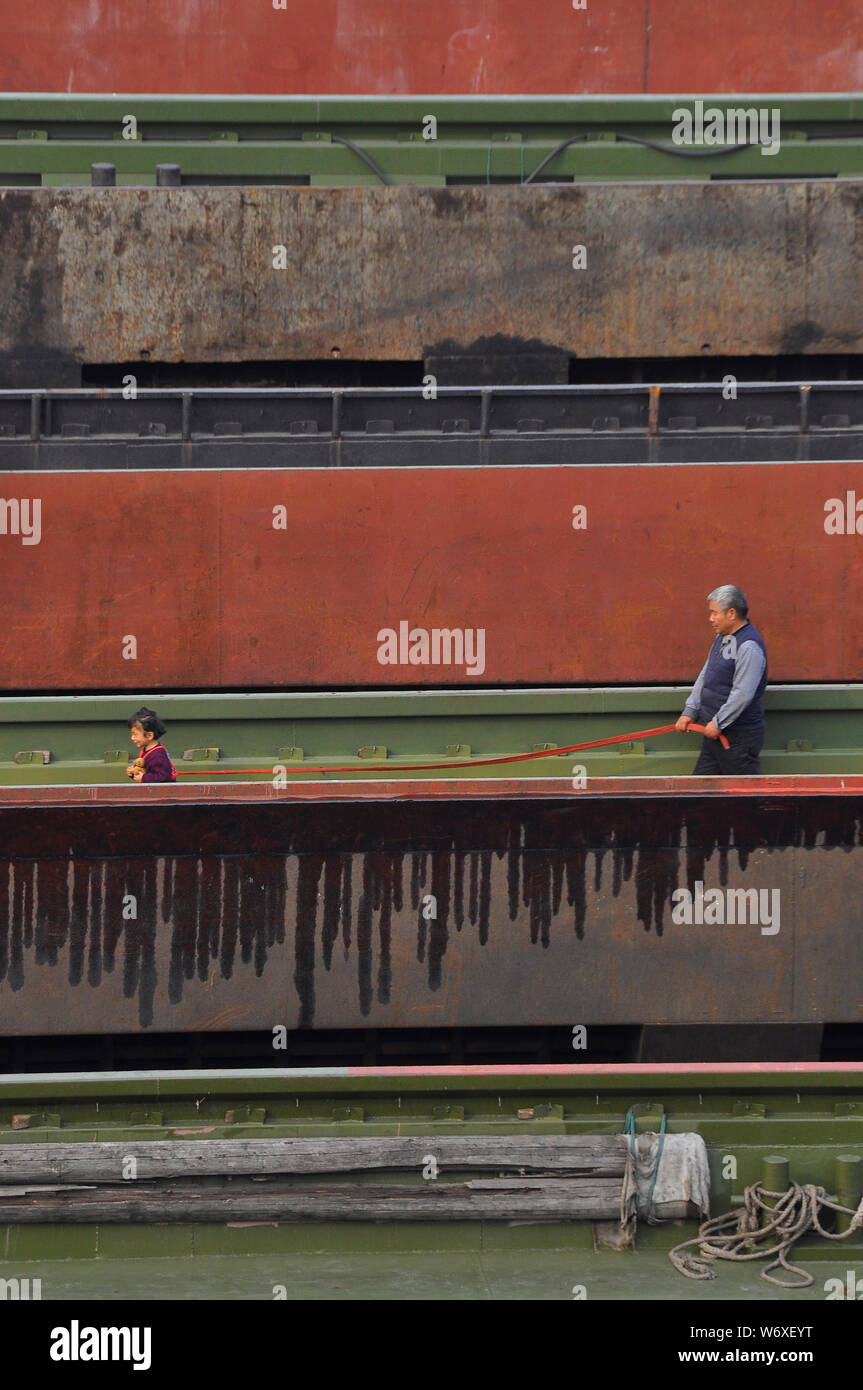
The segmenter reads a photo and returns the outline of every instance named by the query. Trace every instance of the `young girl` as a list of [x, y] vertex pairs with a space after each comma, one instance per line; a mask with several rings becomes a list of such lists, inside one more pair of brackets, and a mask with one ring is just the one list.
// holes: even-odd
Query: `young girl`
[[153, 710], [142, 706], [128, 721], [131, 739], [140, 750], [140, 756], [127, 767], [127, 775], [137, 782], [176, 782], [177, 775], [166, 750], [159, 740], [166, 727]]

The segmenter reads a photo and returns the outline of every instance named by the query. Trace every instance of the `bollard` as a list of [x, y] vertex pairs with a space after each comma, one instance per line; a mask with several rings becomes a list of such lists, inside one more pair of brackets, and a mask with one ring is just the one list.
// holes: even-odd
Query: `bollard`
[[116, 168], [115, 164], [98, 162], [91, 164], [91, 185], [94, 187], [116, 187]]
[[179, 164], [167, 163], [156, 164], [156, 182], [158, 187], [177, 187], [181, 186], [181, 167]]
[[[836, 1199], [839, 1204], [856, 1210], [863, 1195], [863, 1158], [849, 1154], [840, 1154], [835, 1159], [835, 1183]], [[853, 1218], [842, 1213], [836, 1213], [837, 1232], [848, 1231]]]
[[[790, 1161], [786, 1157], [774, 1155], [763, 1156], [762, 1163], [761, 1180], [764, 1190], [784, 1195], [790, 1184]], [[776, 1205], [775, 1200], [764, 1196], [762, 1191], [762, 1200], [771, 1208]], [[762, 1216], [762, 1225], [768, 1225], [770, 1218], [766, 1211]]]

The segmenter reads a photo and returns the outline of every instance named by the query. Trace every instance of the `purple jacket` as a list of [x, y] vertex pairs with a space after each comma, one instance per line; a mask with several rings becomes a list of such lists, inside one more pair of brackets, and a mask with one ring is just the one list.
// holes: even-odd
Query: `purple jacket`
[[141, 782], [156, 782], [165, 783], [175, 781], [177, 775], [166, 750], [161, 744], [155, 743], [142, 755], [145, 761], [145, 770]]

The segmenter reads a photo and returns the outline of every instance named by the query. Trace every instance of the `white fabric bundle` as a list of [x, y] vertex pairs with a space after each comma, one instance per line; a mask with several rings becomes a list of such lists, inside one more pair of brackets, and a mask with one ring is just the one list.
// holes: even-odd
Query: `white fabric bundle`
[[[639, 1216], [650, 1224], [665, 1220], [681, 1219], [691, 1215], [691, 1206], [695, 1207], [701, 1219], [709, 1216], [710, 1178], [707, 1150], [703, 1138], [696, 1133], [670, 1134], [643, 1133], [634, 1138], [635, 1157], [632, 1152], [633, 1139], [627, 1139], [628, 1151], [621, 1200], [621, 1223], [627, 1226]], [[651, 1198], [650, 1194], [655, 1172], [656, 1180]]]

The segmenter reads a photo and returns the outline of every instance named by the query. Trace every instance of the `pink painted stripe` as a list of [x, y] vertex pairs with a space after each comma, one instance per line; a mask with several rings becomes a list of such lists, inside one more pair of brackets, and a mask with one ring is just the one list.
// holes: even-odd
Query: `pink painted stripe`
[[535, 1076], [556, 1075], [587, 1079], [593, 1076], [619, 1075], [626, 1076], [693, 1074], [706, 1075], [775, 1073], [781, 1075], [831, 1073], [858, 1073], [863, 1080], [863, 1062], [825, 1063], [817, 1062], [735, 1062], [731, 1063], [601, 1064], [579, 1066], [574, 1064], [475, 1066], [353, 1067], [347, 1070], [347, 1075], [361, 1077], [435, 1076], [451, 1077], [466, 1076]]

